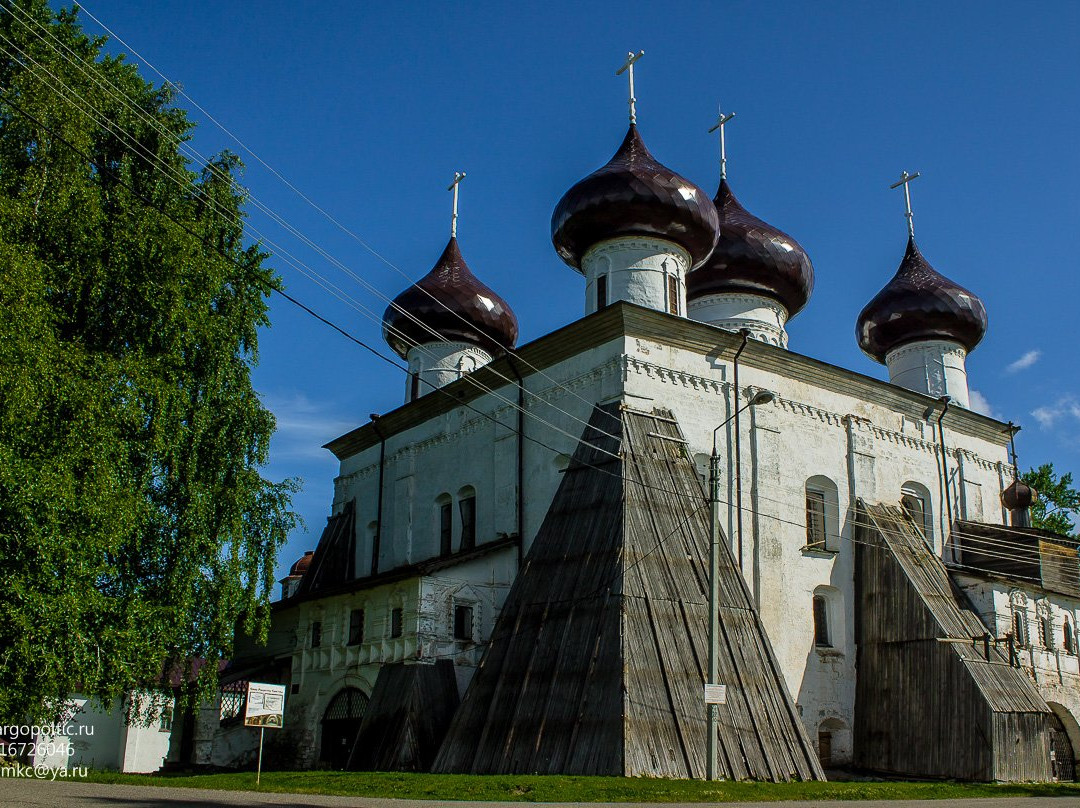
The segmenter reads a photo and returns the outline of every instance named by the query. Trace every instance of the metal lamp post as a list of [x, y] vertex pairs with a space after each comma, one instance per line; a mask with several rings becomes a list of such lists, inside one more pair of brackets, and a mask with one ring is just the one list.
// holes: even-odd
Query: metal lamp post
[[[761, 391], [713, 430], [712, 452], [710, 460], [709, 491], [711, 509], [710, 516], [710, 559], [709, 574], [710, 584], [709, 607], [710, 612], [709, 631], [709, 684], [716, 684], [719, 677], [718, 664], [718, 646], [719, 624], [718, 614], [719, 584], [718, 574], [719, 562], [719, 459], [717, 447], [717, 433], [746, 409], [773, 401], [775, 397], [772, 392]], [[718, 707], [717, 703], [708, 703], [707, 779], [715, 781], [717, 774], [717, 741]], [[741, 502], [736, 506], [741, 509]]]

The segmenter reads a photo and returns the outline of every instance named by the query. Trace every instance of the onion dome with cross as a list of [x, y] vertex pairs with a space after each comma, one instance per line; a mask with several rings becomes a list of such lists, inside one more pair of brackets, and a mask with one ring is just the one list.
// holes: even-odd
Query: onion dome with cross
[[383, 336], [392, 349], [409, 362], [409, 378], [406, 401], [410, 401], [434, 388], [442, 386], [491, 361], [494, 357], [514, 348], [518, 334], [518, 321], [507, 302], [474, 275], [462, 256], [456, 236], [457, 208], [457, 187], [464, 175], [459, 173], [450, 187], [455, 195], [451, 237], [439, 259], [427, 274], [396, 297], [387, 308], [383, 318]]
[[965, 356], [978, 345], [987, 330], [987, 315], [982, 301], [974, 294], [937, 272], [922, 255], [914, 239], [908, 183], [920, 175], [904, 172], [900, 181], [892, 187], [904, 187], [909, 235], [906, 252], [895, 275], [861, 312], [856, 322], [856, 336], [860, 348], [871, 358], [888, 366], [891, 380], [894, 384], [936, 397], [948, 394], [955, 403], [967, 408], [969, 401]]
[[712, 251], [718, 232], [718, 217], [713, 203], [702, 189], [657, 161], [646, 147], [637, 128], [632, 66], [642, 54], [632, 54], [617, 74], [627, 72], [630, 77], [630, 127], [622, 143], [609, 162], [571, 187], [557, 204], [551, 219], [552, 242], [561, 259], [587, 276], [587, 311], [591, 312], [619, 299], [678, 315], [685, 315], [685, 274], [703, 262]]
[[790, 236], [749, 213], [739, 202], [732, 191], [726, 177], [726, 159], [725, 126], [735, 115], [720, 113], [717, 123], [708, 131], [720, 133], [721, 180], [714, 202], [719, 214], [720, 233], [714, 252], [703, 265], [691, 273], [687, 280], [688, 311], [691, 318], [733, 331], [748, 329], [752, 338], [783, 347], [787, 346], [786, 322], [806, 305], [814, 287], [814, 271], [807, 252]]

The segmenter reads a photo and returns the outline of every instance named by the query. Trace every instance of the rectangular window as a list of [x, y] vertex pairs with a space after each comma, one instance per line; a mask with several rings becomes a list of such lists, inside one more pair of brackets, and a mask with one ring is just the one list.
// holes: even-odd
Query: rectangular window
[[173, 718], [173, 706], [166, 706], [163, 709], [159, 719], [159, 731], [164, 732], [170, 732], [172, 728]]
[[403, 609], [400, 607], [391, 610], [390, 631], [390, 638], [398, 638], [402, 636], [403, 626]]
[[452, 551], [452, 503], [448, 501], [439, 506], [440, 544], [441, 555], [450, 555]]
[[825, 498], [824, 492], [810, 489], [806, 489], [806, 543], [808, 548], [825, 549], [826, 543]]
[[364, 639], [364, 609], [352, 609], [350, 615], [348, 645], [359, 645], [363, 643]]
[[814, 627], [815, 645], [822, 647], [831, 647], [830, 641], [825, 598], [821, 596], [814, 596], [813, 601], [813, 611]]
[[473, 607], [465, 605], [455, 605], [454, 610], [454, 618], [453, 635], [455, 640], [472, 641], [473, 637]]
[[602, 275], [597, 278], [596, 288], [597, 310], [606, 307], [607, 303], [607, 275]]
[[311, 648], [317, 648], [321, 646], [321, 622], [316, 621], [311, 623]]
[[410, 374], [411, 393], [410, 400], [415, 400], [419, 397], [420, 385], [420, 378], [418, 373]]
[[679, 294], [678, 296], [679, 287], [678, 278], [674, 276], [668, 276], [668, 312], [674, 315], [679, 315]]
[[461, 520], [461, 537], [460, 550], [469, 550], [474, 548], [476, 539], [475, 530], [475, 497], [468, 497], [460, 500], [459, 505]]

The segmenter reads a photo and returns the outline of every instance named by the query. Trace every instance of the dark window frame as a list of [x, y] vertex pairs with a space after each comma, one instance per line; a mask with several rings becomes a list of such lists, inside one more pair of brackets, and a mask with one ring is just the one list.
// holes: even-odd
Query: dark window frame
[[453, 502], [448, 496], [445, 501], [438, 503], [438, 508], [440, 547], [440, 554], [444, 556], [451, 554], [453, 549], [452, 545], [453, 537]]
[[827, 599], [822, 595], [813, 595], [813, 617], [814, 637], [815, 647], [822, 648], [829, 648], [833, 647], [830, 636], [830, 628], [828, 618], [828, 606]]
[[679, 282], [677, 277], [673, 275], [668, 275], [668, 312], [673, 315], [679, 315]]
[[[806, 516], [806, 547], [813, 549], [827, 549], [827, 501], [825, 492], [819, 489], [808, 487], [805, 490]], [[816, 524], [816, 520], [820, 520], [820, 525]]]
[[310, 648], [314, 649], [322, 646], [322, 621], [312, 621], [310, 628], [309, 640], [310, 642]]
[[347, 644], [351, 646], [361, 645], [364, 641], [364, 632], [365, 612], [363, 608], [350, 610], [349, 632]]
[[454, 604], [453, 623], [453, 639], [458, 641], [473, 642], [475, 633], [475, 610], [473, 604], [458, 603]]
[[390, 639], [400, 638], [403, 634], [403, 607], [395, 607], [391, 609], [390, 618]]
[[474, 493], [464, 497], [459, 500], [459, 513], [461, 521], [461, 536], [459, 546], [462, 551], [474, 549], [476, 545], [476, 498]]
[[597, 310], [602, 309], [608, 305], [607, 294], [607, 276], [602, 274], [597, 277], [596, 288]]

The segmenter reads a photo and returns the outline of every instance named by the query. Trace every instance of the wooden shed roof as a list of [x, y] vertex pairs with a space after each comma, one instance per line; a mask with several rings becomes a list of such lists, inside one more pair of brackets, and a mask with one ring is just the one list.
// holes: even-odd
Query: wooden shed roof
[[[565, 773], [701, 777], [705, 774], [706, 718], [703, 689], [707, 672], [709, 512], [705, 494], [676, 421], [665, 410], [646, 413], [613, 406], [596, 408], [496, 624], [491, 641], [436, 760], [435, 771], [487, 773]], [[721, 681], [727, 684], [727, 703], [719, 707], [720, 774], [729, 779], [822, 779], [822, 773], [743, 580], [725, 541], [721, 546]]]

